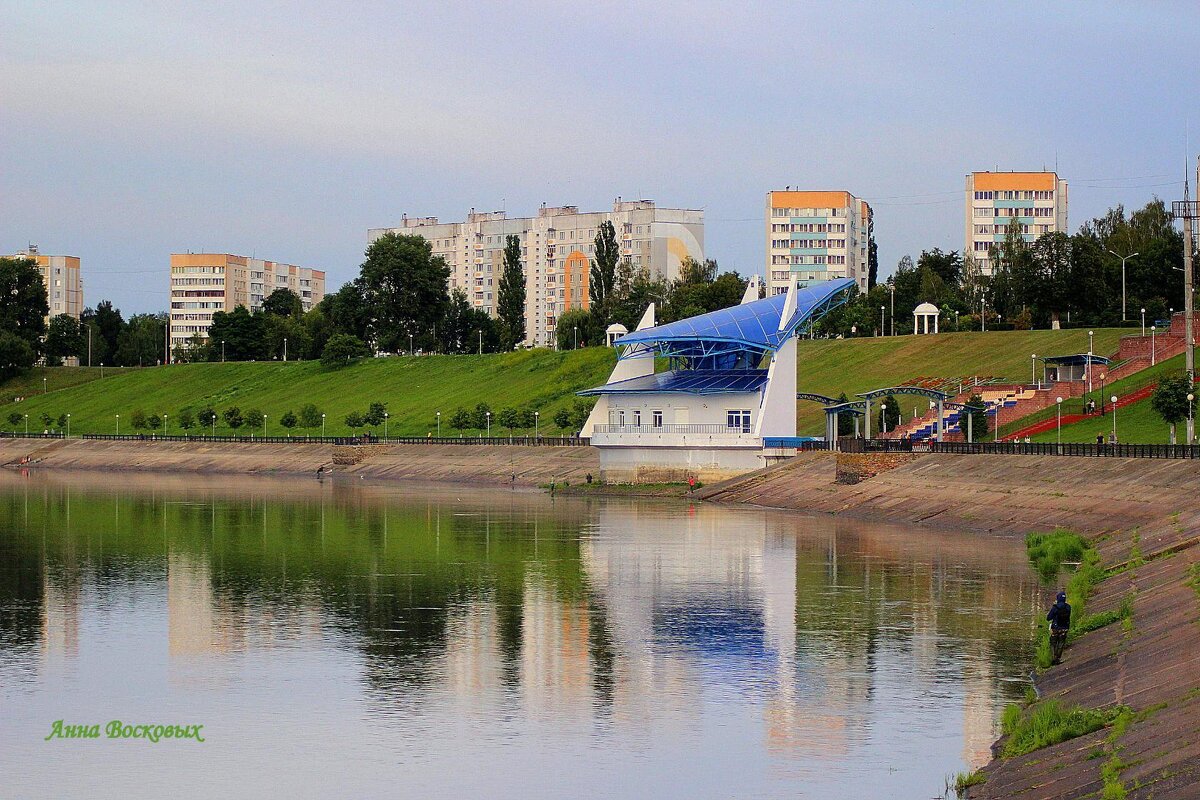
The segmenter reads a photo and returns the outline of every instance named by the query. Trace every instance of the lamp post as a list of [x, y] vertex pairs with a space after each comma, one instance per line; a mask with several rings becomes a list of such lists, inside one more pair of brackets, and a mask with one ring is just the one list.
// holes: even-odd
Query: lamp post
[[1094, 331], [1090, 330], [1088, 332], [1089, 343], [1087, 357], [1087, 366], [1088, 392], [1091, 393], [1093, 389], [1092, 378], [1092, 366], [1093, 344], [1093, 339]]
[[69, 412], [66, 416], [67, 423], [66, 426], [66, 437], [70, 439], [70, 421], [71, 415]]
[[263, 431], [263, 436], [265, 439], [268, 435], [267, 424], [267, 416], [264, 412], [262, 415]]
[[1102, 416], [1105, 412], [1105, 403], [1106, 381], [1106, 373], [1102, 371], [1101, 377], [1102, 383], [1101, 410]]
[[[1190, 422], [1193, 418], [1194, 403], [1195, 397], [1193, 393], [1189, 393], [1187, 396], [1188, 404], [1188, 418]], [[1189, 445], [1193, 443], [1190, 440], [1186, 442]]]
[[388, 435], [388, 422], [390, 414], [385, 411], [384, 414], [384, 423], [385, 433], [384, 438], [386, 442]]
[[287, 353], [287, 349], [288, 341], [286, 337], [283, 340], [284, 347], [283, 350], [283, 359], [285, 363], [288, 359]]
[[574, 341], [574, 345], [573, 349], [578, 349], [578, 329], [576, 325], [573, 328]]
[[439, 440], [441, 437], [440, 429], [441, 421], [441, 414], [440, 410], [436, 412], [437, 428], [437, 433]]
[[881, 318], [881, 322], [879, 332], [879, 334], [881, 337], [886, 335], [885, 326], [885, 311], [886, 307], [883, 305], [880, 306]]
[[490, 410], [486, 412], [487, 436], [490, 440], [490, 424], [491, 414]]
[[539, 437], [538, 429], [540, 417], [540, 411], [534, 411], [535, 421], [535, 443]]
[[1122, 291], [1122, 321], [1126, 321], [1126, 269], [1125, 264], [1128, 259], [1138, 255], [1137, 251], [1127, 256], [1122, 256], [1110, 249], [1108, 252], [1121, 259]]
[[894, 312], [895, 282], [891, 282], [889, 285], [891, 295], [890, 298], [890, 305], [891, 311], [890, 315], [891, 321], [891, 326], [890, 335], [895, 336], [894, 323], [895, 325]]
[[119, 435], [119, 419], [120, 415], [116, 413], [115, 418], [116, 416], [116, 427], [115, 429], [116, 435], [120, 436]]
[[28, 414], [24, 414], [25, 426], [25, 434], [28, 435]]
[[1035, 352], [1034, 354], [1031, 354], [1031, 384], [1036, 384], [1040, 389], [1040, 384], [1038, 384], [1036, 376], [1036, 361], [1037, 357]]
[[325, 436], [325, 429], [326, 431], [325, 424], [326, 414], [323, 412], [321, 416], [322, 420], [322, 438], [326, 437]]
[[47, 380], [46, 376], [43, 375], [43, 394], [47, 394]]
[[1061, 446], [1061, 407], [1063, 400], [1061, 396], [1056, 398], [1057, 433], [1057, 443]]
[[1145, 316], [1146, 310], [1144, 307], [1140, 309], [1141, 313], [1141, 335], [1144, 336], [1145, 334]]
[[413, 354], [414, 349], [413, 344], [413, 334], [409, 333], [410, 345], [410, 358]]
[[168, 414], [164, 413], [163, 416], [163, 429], [164, 437], [168, 432]]
[[481, 328], [478, 332], [479, 341], [478, 350], [479, 355], [482, 355], [482, 331]]
[[1117, 412], [1116, 404], [1118, 399], [1116, 395], [1114, 395], [1110, 398], [1113, 405], [1113, 412], [1112, 416], [1113, 428], [1112, 434], [1113, 438], [1113, 444], [1117, 443]]
[[1152, 351], [1152, 367], [1156, 362], [1156, 325], [1151, 325]]
[[222, 363], [226, 362], [225, 347], [225, 340], [221, 340], [222, 352]]

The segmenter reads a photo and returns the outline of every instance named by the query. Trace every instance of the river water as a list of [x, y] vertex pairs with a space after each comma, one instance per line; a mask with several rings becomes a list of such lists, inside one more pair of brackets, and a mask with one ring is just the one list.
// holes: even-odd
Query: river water
[[[0, 798], [50, 797], [761, 798], [930, 798], [942, 793], [946, 775], [985, 763], [1003, 705], [1024, 692], [1037, 590], [1020, 541], [713, 505], [484, 491], [458, 486], [380, 486], [338, 482], [0, 475]], [[204, 741], [105, 737], [111, 719], [127, 725], [201, 725]], [[59, 719], [66, 725], [99, 726], [99, 739], [48, 737]]]

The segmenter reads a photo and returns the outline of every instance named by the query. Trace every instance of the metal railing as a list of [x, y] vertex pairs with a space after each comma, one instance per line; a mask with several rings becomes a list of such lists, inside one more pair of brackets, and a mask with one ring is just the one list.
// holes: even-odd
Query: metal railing
[[21, 432], [0, 432], [0, 438], [19, 439], [60, 439], [65, 438], [65, 433], [61, 431], [56, 432], [40, 433], [31, 432], [27, 433]]
[[897, 452], [925, 452], [951, 454], [1051, 455], [1091, 457], [1172, 459], [1200, 459], [1200, 445], [1130, 444], [989, 442], [933, 442], [926, 440], [896, 440], [843, 438], [838, 441], [839, 451], [850, 453]]
[[661, 433], [678, 434], [700, 433], [705, 434], [735, 434], [739, 435], [752, 433], [750, 428], [741, 426], [730, 426], [718, 423], [698, 423], [692, 424], [634, 425], [600, 424], [594, 425], [594, 432], [604, 434], [657, 434]]
[[[386, 443], [393, 444], [511, 445], [532, 446], [582, 446], [588, 443], [587, 439], [568, 436], [456, 437], [384, 437], [373, 435], [341, 436], [311, 436], [305, 435], [283, 436], [218, 435], [204, 434], [144, 434], [84, 434], [77, 438], [93, 440], [160, 442], [289, 444], [293, 445], [316, 444], [353, 445]], [[62, 438], [62, 434], [29, 434], [28, 438]]]

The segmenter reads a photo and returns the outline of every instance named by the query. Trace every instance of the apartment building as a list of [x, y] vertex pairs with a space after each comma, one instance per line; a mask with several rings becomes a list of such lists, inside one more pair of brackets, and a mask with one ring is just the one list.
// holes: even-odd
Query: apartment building
[[809, 283], [840, 278], [853, 279], [864, 293], [868, 287], [868, 258], [872, 211], [867, 203], [846, 191], [768, 191], [766, 198], [766, 229], [768, 293], [782, 294], [793, 282], [803, 286]]
[[1029, 243], [1046, 232], [1068, 232], [1068, 185], [1053, 172], [974, 172], [966, 176], [965, 203], [965, 254], [972, 255], [984, 275], [991, 274], [992, 265], [988, 257], [991, 246], [1004, 241], [1009, 226], [1014, 219], [1020, 224], [1023, 238]]
[[171, 348], [185, 344], [195, 335], [206, 337], [214, 312], [231, 311], [239, 305], [253, 311], [261, 308], [264, 299], [277, 289], [289, 289], [299, 296], [305, 312], [320, 303], [325, 293], [325, 272], [317, 270], [237, 255], [208, 253], [186, 253], [170, 255], [170, 286]]
[[541, 207], [536, 216], [509, 218], [505, 212], [476, 212], [473, 208], [464, 222], [440, 223], [436, 217], [402, 218], [400, 226], [368, 230], [370, 243], [387, 233], [418, 235], [430, 241], [434, 255], [443, 257], [451, 269], [448, 290], [463, 289], [474, 306], [495, 314], [506, 237], [513, 234], [520, 239], [522, 262], [526, 277], [526, 343], [535, 346], [553, 346], [557, 318], [568, 309], [590, 307], [589, 275], [595, 237], [602, 222], [612, 221], [619, 245], [620, 258], [668, 279], [676, 278], [684, 257], [703, 261], [703, 210], [658, 208], [652, 200], [624, 201], [617, 197], [611, 211], [580, 212], [577, 206]]
[[79, 319], [84, 307], [81, 275], [80, 258], [72, 256], [60, 256], [41, 254], [36, 245], [30, 245], [27, 249], [11, 256], [15, 258], [24, 258], [32, 260], [36, 263], [46, 288], [49, 311], [46, 321], [55, 316], [65, 314]]

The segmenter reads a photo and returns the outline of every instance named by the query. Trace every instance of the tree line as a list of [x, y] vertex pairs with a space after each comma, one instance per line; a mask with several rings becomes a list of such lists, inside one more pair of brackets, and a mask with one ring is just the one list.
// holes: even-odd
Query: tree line
[[1183, 307], [1183, 240], [1164, 201], [1156, 199], [1128, 215], [1121, 205], [1082, 225], [1075, 234], [1046, 233], [1027, 243], [1016, 220], [1009, 224], [1004, 240], [979, 257], [934, 249], [922, 252], [916, 262], [906, 255], [885, 283], [873, 285], [867, 293], [856, 292], [851, 302], [821, 320], [818, 333], [845, 336], [869, 336], [880, 332], [913, 333], [912, 310], [923, 301], [940, 307], [940, 330], [980, 330], [986, 320], [988, 329], [1020, 329], [1077, 326], [1119, 326], [1122, 322], [1122, 256], [1126, 256], [1125, 275], [1126, 323], [1140, 323], [1143, 307], [1148, 325]]

